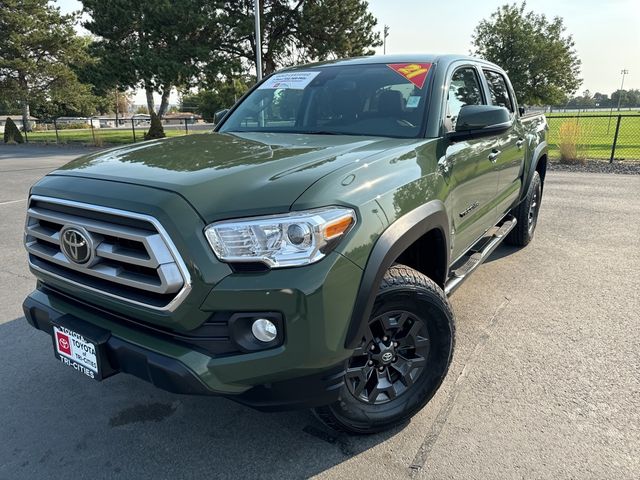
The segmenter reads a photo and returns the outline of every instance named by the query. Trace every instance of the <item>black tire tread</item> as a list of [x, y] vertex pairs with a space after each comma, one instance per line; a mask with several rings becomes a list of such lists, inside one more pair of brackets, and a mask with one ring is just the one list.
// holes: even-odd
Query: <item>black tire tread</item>
[[[512, 212], [517, 221], [516, 225], [509, 233], [505, 239], [505, 243], [514, 246], [523, 247], [529, 244], [533, 237], [535, 230], [529, 234], [528, 227], [528, 216], [531, 203], [533, 197], [533, 193], [537, 185], [542, 183], [538, 172], [535, 171], [525, 198]], [[542, 199], [540, 195], [539, 203]]]
[[338, 420], [329, 406], [316, 407], [311, 412], [325, 425], [335, 431], [350, 434], [370, 434], [383, 431], [405, 422], [426, 404], [433, 396], [446, 376], [455, 350], [455, 329], [454, 314], [443, 290], [432, 279], [409, 267], [401, 264], [393, 264], [385, 274], [379, 288], [378, 294], [391, 289], [402, 289], [409, 288], [418, 290], [424, 289], [438, 296], [442, 302], [451, 321], [451, 350], [446, 370], [443, 373], [436, 388], [418, 407], [406, 412], [401, 418], [389, 424], [377, 425], [371, 425], [366, 430], [358, 431], [348, 427]]

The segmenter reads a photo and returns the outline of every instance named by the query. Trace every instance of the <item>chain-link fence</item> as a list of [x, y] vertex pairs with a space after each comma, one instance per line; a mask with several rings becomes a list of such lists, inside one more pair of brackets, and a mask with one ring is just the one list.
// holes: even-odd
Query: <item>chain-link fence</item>
[[569, 159], [572, 155], [578, 158], [616, 160], [640, 160], [640, 114], [596, 115], [561, 115], [547, 114], [547, 119], [549, 126], [549, 150], [551, 159]]
[[[30, 119], [28, 128], [24, 128], [21, 117], [11, 116], [22, 132], [26, 142], [32, 143], [75, 144], [94, 146], [126, 144], [142, 141], [150, 126], [150, 117], [146, 115], [136, 115], [129, 117], [61, 117], [49, 119]], [[205, 133], [211, 131], [215, 125], [208, 123], [204, 123], [195, 115], [182, 116], [173, 115], [163, 118], [162, 123], [166, 136], [176, 136], [197, 133]], [[4, 128], [5, 117], [0, 117], [0, 129]]]
[[[609, 160], [640, 160], [640, 112], [636, 114], [624, 114], [610, 115], [583, 113], [582, 115], [546, 114], [549, 127], [549, 148], [551, 160], [570, 157]], [[150, 127], [150, 118], [146, 115], [135, 115], [128, 117], [63, 117], [45, 120], [30, 118], [29, 125], [31, 130], [23, 133], [27, 142], [35, 143], [78, 144], [96, 146], [126, 144], [144, 140], [144, 135]], [[173, 115], [163, 118], [163, 127], [167, 136], [174, 136], [209, 132], [215, 126], [211, 123], [204, 123], [195, 115], [178, 116]], [[24, 130], [20, 117], [12, 116], [20, 129]], [[5, 116], [0, 116], [0, 131], [4, 128]]]

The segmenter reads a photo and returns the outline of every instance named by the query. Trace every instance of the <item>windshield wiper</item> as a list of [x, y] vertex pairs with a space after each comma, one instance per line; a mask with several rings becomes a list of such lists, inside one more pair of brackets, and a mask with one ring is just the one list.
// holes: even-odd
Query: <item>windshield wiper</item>
[[345, 133], [341, 132], [332, 131], [316, 130], [312, 130], [310, 131], [306, 131], [298, 132], [302, 134], [321, 135], [345, 135]]

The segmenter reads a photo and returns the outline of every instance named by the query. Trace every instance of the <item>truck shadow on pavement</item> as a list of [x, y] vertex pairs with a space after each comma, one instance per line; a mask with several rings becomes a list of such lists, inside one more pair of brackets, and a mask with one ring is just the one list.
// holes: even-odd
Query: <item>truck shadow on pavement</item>
[[276, 413], [261, 413], [222, 398], [181, 396], [162, 391], [131, 376], [119, 374], [98, 384], [60, 363], [53, 357], [51, 337], [30, 327], [23, 317], [0, 325], [0, 418], [4, 439], [0, 444], [0, 478], [49, 478], [55, 471], [55, 478], [111, 478], [115, 476], [130, 478], [300, 478], [315, 475], [395, 435], [399, 430], [366, 437], [338, 435], [326, 429], [307, 411]]
[[522, 247], [516, 247], [502, 243], [501, 243], [491, 255], [486, 259], [484, 263], [488, 263], [502, 259], [518, 252], [522, 250]]

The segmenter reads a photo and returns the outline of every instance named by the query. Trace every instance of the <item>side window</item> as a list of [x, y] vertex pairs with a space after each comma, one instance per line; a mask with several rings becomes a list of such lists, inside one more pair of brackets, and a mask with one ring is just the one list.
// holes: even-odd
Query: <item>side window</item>
[[505, 79], [502, 74], [492, 71], [484, 70], [484, 74], [487, 81], [492, 102], [493, 105], [501, 106], [507, 108], [510, 112], [514, 112], [513, 103], [511, 100]]
[[484, 103], [482, 96], [479, 79], [475, 69], [471, 67], [464, 67], [455, 71], [450, 82], [447, 100], [447, 110], [444, 123], [447, 131], [454, 131], [458, 115], [462, 107], [468, 105], [480, 105]]

